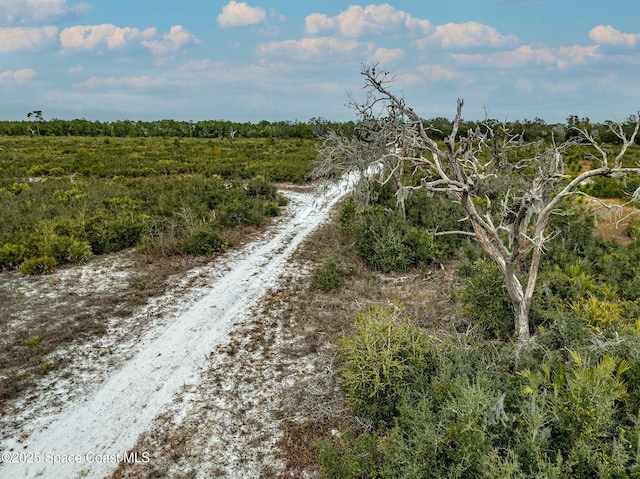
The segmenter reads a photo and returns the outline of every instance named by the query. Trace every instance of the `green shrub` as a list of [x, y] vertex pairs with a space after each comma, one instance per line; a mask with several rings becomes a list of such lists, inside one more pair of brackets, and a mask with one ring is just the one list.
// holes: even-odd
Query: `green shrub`
[[91, 247], [88, 241], [80, 240], [71, 240], [67, 247], [66, 256], [66, 260], [72, 263], [83, 263], [89, 261], [93, 254]]
[[513, 331], [514, 315], [512, 303], [507, 293], [504, 278], [494, 263], [489, 260], [483, 259], [463, 265], [457, 272], [458, 275], [466, 277], [466, 281], [460, 293], [460, 298], [462, 305], [462, 311], [470, 320], [475, 325], [479, 327], [482, 335], [486, 338], [495, 338], [503, 340], [509, 338]]
[[376, 200], [379, 204], [358, 210], [355, 200], [351, 196], [345, 203], [341, 211], [339, 219], [343, 231], [353, 237], [356, 251], [369, 267], [383, 272], [404, 271], [413, 266], [424, 266], [445, 261], [467, 241], [463, 235], [446, 235], [437, 238], [430, 232], [465, 228], [459, 224], [460, 212], [438, 196], [432, 197], [420, 190], [412, 192], [406, 202], [406, 219], [402, 219], [400, 215], [395, 209], [395, 195], [391, 194], [387, 185], [382, 189], [378, 186], [373, 189], [372, 201]]
[[353, 196], [349, 196], [345, 202], [340, 212], [339, 219], [340, 224], [344, 232], [352, 233], [356, 216], [357, 210], [355, 200]]
[[37, 336], [31, 336], [25, 343], [25, 345], [29, 348], [34, 348], [38, 347], [41, 343], [41, 337], [36, 335]]
[[[421, 189], [412, 191], [405, 203], [407, 224], [421, 231], [434, 232], [457, 231], [473, 231], [469, 222], [459, 221], [466, 216], [461, 206], [451, 202], [450, 198], [443, 195], [430, 195], [427, 191]], [[467, 236], [458, 234], [431, 237], [433, 252], [431, 261], [443, 262], [462, 247], [468, 244], [469, 240]]]
[[624, 196], [625, 188], [623, 182], [612, 178], [602, 177], [593, 177], [591, 182], [582, 188], [587, 194], [600, 198], [623, 198]]
[[381, 454], [378, 450], [376, 438], [368, 433], [357, 434], [351, 428], [341, 432], [337, 432], [331, 439], [326, 439], [318, 441], [318, 461], [324, 478], [331, 479], [358, 479], [372, 477], [376, 477], [376, 463], [381, 460]]
[[498, 436], [498, 432], [509, 428], [510, 422], [504, 410], [503, 397], [497, 391], [466, 381], [461, 378], [454, 378], [449, 392], [438, 402], [428, 396], [420, 400], [415, 404], [408, 402], [402, 403], [394, 426], [384, 447], [384, 456], [386, 464], [382, 467], [382, 477], [411, 479], [418, 478], [453, 478], [482, 477], [486, 467], [484, 463], [491, 452], [494, 438]]
[[57, 262], [53, 257], [40, 257], [30, 258], [26, 260], [21, 264], [20, 268], [20, 272], [24, 274], [34, 275], [51, 273], [57, 264]]
[[245, 196], [241, 197], [236, 195], [230, 195], [226, 202], [217, 210], [217, 220], [222, 227], [234, 227], [239, 225], [262, 226], [265, 221], [263, 214], [262, 202], [258, 199]]
[[622, 376], [630, 366], [626, 361], [621, 361], [609, 355], [605, 355], [594, 365], [589, 364], [589, 360], [578, 353], [571, 351], [572, 364], [569, 370], [563, 376], [560, 381], [561, 386], [555, 399], [555, 410], [558, 415], [558, 433], [565, 441], [570, 440], [590, 443], [595, 446], [601, 438], [618, 436], [613, 428], [617, 403], [628, 394]]
[[66, 190], [59, 190], [54, 193], [55, 199], [62, 203], [66, 203], [72, 201], [76, 201], [84, 198], [85, 194], [81, 190], [76, 187]]
[[397, 307], [376, 307], [358, 315], [355, 321], [355, 332], [341, 339], [338, 346], [338, 357], [340, 361], [339, 380], [347, 395], [355, 414], [367, 416], [377, 423], [392, 423], [398, 402], [407, 388], [414, 382], [433, 372], [435, 367], [435, 360], [432, 354], [430, 339]]
[[18, 268], [19, 266], [24, 260], [27, 255], [27, 249], [21, 245], [7, 243], [0, 248], [0, 270], [13, 269]]
[[269, 217], [273, 217], [278, 216], [280, 212], [280, 208], [277, 203], [271, 202], [269, 202], [264, 205], [264, 214]]
[[311, 288], [327, 292], [342, 288], [345, 283], [345, 277], [350, 276], [353, 272], [343, 269], [333, 258], [329, 258], [314, 271], [311, 281]]
[[256, 176], [248, 182], [246, 192], [247, 196], [251, 198], [257, 198], [265, 200], [275, 200], [277, 191], [276, 187], [272, 184], [266, 181], [266, 179], [262, 176]]
[[8, 191], [9, 191], [17, 195], [31, 188], [31, 186], [29, 183], [21, 182], [14, 182], [9, 186]]
[[217, 231], [208, 229], [201, 229], [190, 234], [184, 242], [182, 249], [185, 253], [195, 255], [207, 255], [224, 249], [227, 245], [227, 243]]
[[289, 204], [289, 200], [286, 196], [282, 194], [278, 194], [277, 199], [277, 205], [281, 207], [286, 206]]
[[92, 251], [96, 254], [103, 254], [118, 251], [128, 247], [135, 246], [140, 240], [145, 229], [147, 221], [146, 216], [138, 213], [125, 211], [113, 212], [105, 210], [100, 210], [93, 216], [88, 219], [85, 225], [85, 238], [91, 246]]
[[374, 269], [385, 273], [406, 271], [414, 262], [413, 251], [404, 243], [402, 233], [389, 229], [384, 236], [375, 238], [373, 243], [371, 244], [372, 254], [367, 256], [365, 259]]
[[436, 261], [438, 262], [447, 260], [448, 256], [442, 248], [440, 243], [435, 242], [432, 234], [425, 228], [411, 226], [406, 229], [406, 233], [404, 242], [411, 251], [414, 261], [418, 265], [427, 265]]
[[48, 175], [49, 169], [49, 165], [45, 164], [35, 164], [37, 165], [33, 165], [27, 169], [26, 174], [29, 177], [45, 176]]
[[412, 250], [405, 243], [405, 235], [406, 225], [393, 211], [379, 207], [371, 207], [358, 212], [354, 221], [353, 229], [355, 240], [355, 247], [358, 254], [370, 267], [383, 272], [406, 271], [415, 261]]
[[628, 237], [635, 240], [640, 239], [640, 222], [636, 221], [630, 221], [626, 229], [626, 233]]
[[612, 329], [612, 326], [617, 326], [623, 315], [623, 309], [620, 303], [608, 300], [601, 300], [590, 292], [585, 300], [575, 303], [573, 307], [576, 312], [587, 322], [587, 324], [597, 330], [606, 329]]
[[55, 232], [55, 224], [48, 221], [44, 221], [39, 224], [34, 232], [29, 237], [29, 250], [36, 251], [38, 256], [45, 257], [50, 257], [56, 260], [57, 263], [65, 263], [67, 254], [72, 239], [65, 235], [60, 235]]
[[[624, 416], [624, 402], [629, 395], [622, 375], [632, 367], [630, 363], [605, 354], [598, 359], [569, 350], [570, 364], [543, 364], [535, 374], [528, 370], [519, 373], [525, 380], [522, 392], [529, 397], [528, 415], [536, 411], [540, 419], [538, 424], [545, 439], [539, 445], [546, 446], [547, 454], [553, 453], [564, 458], [565, 477], [629, 477], [629, 467], [637, 469], [637, 450], [633, 461], [629, 450], [622, 446], [630, 437], [625, 423], [628, 419], [621, 420]], [[543, 455], [545, 449], [534, 445]], [[521, 453], [522, 457], [528, 456], [524, 448]], [[535, 463], [539, 465], [541, 461], [540, 456]]]

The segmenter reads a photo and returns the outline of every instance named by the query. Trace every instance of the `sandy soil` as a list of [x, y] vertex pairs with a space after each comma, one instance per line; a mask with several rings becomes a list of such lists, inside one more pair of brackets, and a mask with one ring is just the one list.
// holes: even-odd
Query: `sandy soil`
[[[67, 356], [67, 374], [49, 375], [29, 397], [21, 397], [5, 406], [2, 421], [0, 477], [19, 478], [131, 477], [258, 477], [277, 473], [280, 465], [273, 451], [278, 428], [265, 419], [273, 408], [273, 401], [296, 380], [295, 376], [314, 364], [280, 364], [276, 350], [295, 340], [277, 320], [277, 307], [270, 295], [282, 281], [296, 281], [302, 272], [289, 260], [299, 244], [326, 219], [331, 208], [349, 188], [348, 180], [328, 190], [319, 190], [312, 193], [286, 192], [291, 201], [286, 214], [264, 236], [236, 251], [226, 254], [210, 265], [194, 269], [164, 296], [157, 298], [94, 342], [62, 352]], [[118, 287], [119, 273], [103, 260], [59, 273], [61, 281], [73, 274], [76, 282], [89, 275], [93, 288]], [[222, 395], [209, 397], [214, 383]], [[95, 354], [95, 350], [109, 350], [109, 355]], [[104, 267], [102, 274], [95, 274], [95, 267]], [[190, 434], [181, 438], [176, 431]]]

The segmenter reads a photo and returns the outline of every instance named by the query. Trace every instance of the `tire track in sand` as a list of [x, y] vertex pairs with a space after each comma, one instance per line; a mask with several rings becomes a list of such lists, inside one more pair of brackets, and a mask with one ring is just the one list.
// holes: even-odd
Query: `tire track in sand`
[[[2, 452], [12, 449], [21, 461], [0, 464], [0, 476], [9, 478], [101, 478], [111, 473], [161, 410], [184, 385], [197, 383], [200, 371], [213, 348], [225, 340], [234, 323], [249, 311], [277, 281], [284, 265], [301, 242], [326, 219], [332, 207], [351, 187], [356, 178], [351, 177], [328, 189], [309, 194], [287, 193], [290, 199], [289, 216], [261, 239], [245, 246], [235, 254], [227, 265], [227, 271], [212, 283], [208, 292], [161, 331], [153, 331], [154, 337], [141, 350], [87, 397], [74, 403], [53, 417], [36, 419], [43, 425], [22, 441], [6, 441]], [[55, 458], [68, 461], [53, 464]]]

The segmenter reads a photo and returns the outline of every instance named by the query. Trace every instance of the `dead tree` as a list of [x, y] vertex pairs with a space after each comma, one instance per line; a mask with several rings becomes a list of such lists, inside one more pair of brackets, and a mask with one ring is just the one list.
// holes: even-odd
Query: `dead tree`
[[[578, 129], [582, 140], [592, 148], [591, 167], [572, 178], [564, 172], [564, 157], [568, 144], [525, 145], [521, 136], [510, 136], [502, 126], [499, 134], [489, 122], [473, 131], [461, 132], [463, 101], [459, 98], [451, 133], [440, 143], [433, 139], [432, 131], [405, 101], [390, 90], [394, 78], [387, 73], [376, 72], [375, 68], [365, 67], [362, 72], [365, 80], [366, 100], [354, 106], [360, 119], [356, 138], [344, 138], [334, 134], [324, 145], [320, 152], [318, 172], [340, 172], [358, 169], [363, 172], [372, 165], [380, 165], [380, 181], [398, 181], [406, 163], [422, 178], [418, 186], [406, 186], [398, 183], [398, 203], [402, 204], [411, 190], [420, 188], [436, 194], [443, 194], [462, 206], [473, 229], [473, 235], [495, 263], [503, 276], [515, 315], [515, 333], [521, 342], [531, 338], [529, 316], [545, 244], [556, 234], [549, 230], [550, 217], [571, 205], [568, 199], [579, 192], [577, 187], [586, 180], [597, 176], [621, 178], [628, 174], [640, 174], [640, 167], [623, 166], [622, 160], [629, 147], [634, 144], [640, 125], [640, 116], [635, 116], [635, 128], [629, 136], [619, 124], [609, 123], [610, 130], [619, 139], [621, 147], [614, 153], [599, 143], [587, 129]], [[499, 185], [498, 194], [488, 195], [487, 190], [490, 184]], [[435, 234], [470, 234], [463, 231], [446, 231]]]

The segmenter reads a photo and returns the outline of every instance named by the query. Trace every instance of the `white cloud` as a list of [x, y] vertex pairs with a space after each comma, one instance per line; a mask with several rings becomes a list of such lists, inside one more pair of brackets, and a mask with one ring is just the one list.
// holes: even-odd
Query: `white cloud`
[[89, 4], [83, 2], [72, 5], [68, 5], [66, 0], [0, 0], [0, 19], [5, 19], [4, 23], [11, 25], [18, 24], [24, 24], [45, 23], [53, 21], [67, 15], [79, 15], [85, 13], [91, 8]]
[[218, 15], [217, 20], [219, 25], [224, 28], [244, 26], [258, 24], [264, 22], [266, 18], [266, 11], [260, 7], [252, 7], [244, 2], [237, 2], [232, 0], [222, 8], [222, 12]]
[[0, 28], [0, 54], [17, 51], [30, 50], [36, 50], [46, 45], [55, 41], [57, 36], [58, 31], [57, 27], [50, 26], [44, 27], [16, 27]]
[[375, 52], [372, 59], [373, 63], [383, 65], [388, 65], [393, 63], [401, 59], [405, 56], [405, 51], [401, 49], [396, 49], [378, 48]]
[[142, 45], [146, 47], [156, 56], [166, 55], [175, 52], [188, 45], [201, 43], [198, 39], [181, 25], [174, 25], [167, 34], [164, 34], [161, 40], [143, 40]]
[[36, 77], [36, 72], [31, 69], [19, 69], [21, 70], [13, 71], [9, 70], [4, 72], [0, 72], [0, 81], [11, 80], [21, 82], [30, 80]]
[[597, 60], [602, 58], [598, 46], [587, 46], [573, 45], [575, 46], [561, 47], [553, 50], [555, 57], [555, 62], [559, 68], [564, 68], [575, 65], [580, 65], [585, 64], [591, 61]]
[[431, 25], [429, 21], [414, 18], [406, 12], [399, 10], [388, 4], [370, 5], [364, 7], [357, 5], [352, 5], [346, 10], [334, 17], [330, 17], [324, 14], [316, 13], [307, 16], [305, 20], [307, 35], [317, 35], [327, 31], [336, 31], [347, 37], [355, 38], [367, 35], [376, 35], [394, 33], [418, 32], [425, 33], [429, 30]]
[[178, 71], [186, 73], [200, 72], [204, 72], [212, 70], [215, 66], [214, 62], [206, 59], [196, 60], [191, 59], [190, 61], [178, 67]]
[[93, 89], [107, 88], [114, 89], [120, 88], [143, 89], [148, 89], [163, 88], [169, 86], [170, 82], [165, 78], [151, 78], [145, 75], [146, 76], [130, 77], [107, 77], [103, 78], [97, 77], [93, 77], [83, 82], [76, 84], [76, 86], [84, 88]]
[[333, 56], [350, 56], [354, 55], [363, 56], [370, 56], [374, 50], [374, 45], [371, 43], [365, 43], [354, 40], [346, 40], [333, 37], [321, 37], [317, 38], [305, 38], [301, 40], [291, 40], [276, 42], [271, 42], [260, 45], [258, 49], [259, 53], [263, 55], [282, 55], [292, 58], [308, 60], [321, 60]]
[[150, 28], [143, 30], [135, 28], [124, 27], [122, 28], [112, 24], [103, 24], [99, 25], [77, 26], [66, 28], [61, 32], [60, 39], [63, 49], [68, 50], [89, 50], [106, 46], [110, 50], [123, 47], [130, 41], [150, 39], [156, 36], [157, 32], [155, 28]]
[[468, 22], [459, 24], [451, 23], [437, 26], [434, 32], [426, 38], [416, 41], [415, 44], [417, 48], [424, 48], [429, 44], [438, 43], [444, 48], [450, 48], [459, 47], [464, 48], [484, 46], [496, 47], [513, 46], [518, 43], [518, 38], [514, 35], [501, 35], [495, 28], [476, 22]]
[[600, 25], [595, 27], [590, 31], [589, 36], [592, 40], [599, 44], [604, 44], [620, 46], [634, 47], [640, 40], [640, 34], [632, 34], [624, 33], [616, 29], [609, 25], [605, 26]]
[[561, 69], [574, 65], [583, 64], [601, 58], [598, 46], [581, 46], [577, 45], [569, 47], [551, 48], [534, 48], [526, 45], [510, 51], [504, 51], [491, 54], [457, 54], [451, 55], [461, 64], [505, 68], [516, 68], [531, 65], [539, 65], [555, 66]]
[[440, 65], [434, 64], [425, 64], [417, 66], [416, 70], [420, 73], [422, 78], [427, 80], [434, 81], [449, 81], [454, 79], [459, 76], [457, 73]]

